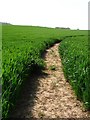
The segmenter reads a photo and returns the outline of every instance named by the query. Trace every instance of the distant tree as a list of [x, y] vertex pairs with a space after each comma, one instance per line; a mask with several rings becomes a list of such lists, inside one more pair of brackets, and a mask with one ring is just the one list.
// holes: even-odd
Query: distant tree
[[66, 27], [54, 27], [57, 29], [71, 29], [69, 27], [65, 28]]
[[3, 25], [5, 24], [10, 25], [12, 24], [5, 22], [0, 22], [0, 24], [4, 24]]
[[80, 28], [76, 29], [79, 30], [79, 29]]

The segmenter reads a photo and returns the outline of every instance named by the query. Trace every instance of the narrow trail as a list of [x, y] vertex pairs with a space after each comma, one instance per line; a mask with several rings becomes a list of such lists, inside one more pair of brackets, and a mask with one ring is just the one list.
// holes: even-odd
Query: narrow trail
[[11, 117], [22, 118], [31, 118], [29, 117], [38, 118], [77, 118], [90, 117], [90, 113], [85, 111], [81, 102], [77, 100], [75, 95], [69, 83], [67, 82], [66, 81], [62, 70], [62, 66], [60, 57], [58, 52], [58, 48], [59, 44], [58, 43], [46, 51], [45, 58], [44, 57], [47, 66], [46, 67], [46, 68], [41, 75], [37, 75], [32, 77], [34, 78], [29, 78], [29, 80], [25, 86], [22, 92], [21, 98], [18, 103], [15, 110], [12, 112]]

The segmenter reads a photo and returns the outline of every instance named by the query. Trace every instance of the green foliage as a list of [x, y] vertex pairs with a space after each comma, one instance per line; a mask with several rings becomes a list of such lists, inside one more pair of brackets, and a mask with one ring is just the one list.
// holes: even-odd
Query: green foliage
[[42, 60], [42, 55], [46, 48], [50, 47], [52, 45], [56, 42], [60, 41], [66, 37], [68, 36], [75, 35], [73, 36], [80, 35], [85, 35], [88, 33], [85, 31], [69, 30], [65, 30], [49, 28], [40, 27], [26, 26], [19, 26], [7, 25], [3, 25], [2, 30], [3, 30], [2, 37], [2, 78], [3, 76], [2, 83], [3, 84], [2, 91], [2, 98], [3, 96], [2, 103], [2, 110], [3, 116], [4, 118], [8, 117], [10, 109], [15, 105], [15, 101], [16, 102], [20, 92], [22, 84], [26, 79], [29, 74], [30, 76], [32, 72], [39, 72], [37, 71], [43, 69], [45, 65], [43, 59]]
[[51, 65], [50, 68], [50, 70], [56, 70], [56, 66], [55, 65]]
[[89, 73], [89, 69], [88, 52], [88, 36], [79, 36], [75, 37], [71, 37], [67, 38], [63, 41], [61, 43], [59, 47], [59, 51], [62, 59], [63, 68], [65, 73], [66, 78], [67, 78], [73, 87], [73, 89], [74, 89], [78, 99], [83, 100], [83, 101], [85, 105], [86, 109], [90, 109], [90, 86]]

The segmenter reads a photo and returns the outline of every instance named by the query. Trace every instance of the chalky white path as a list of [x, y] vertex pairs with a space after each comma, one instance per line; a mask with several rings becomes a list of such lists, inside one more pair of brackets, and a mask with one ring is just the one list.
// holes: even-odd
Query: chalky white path
[[[66, 81], [62, 70], [62, 66], [60, 57], [58, 51], [59, 44], [55, 44], [54, 46], [47, 50], [47, 52], [45, 56], [45, 61], [47, 65], [47, 67], [45, 71], [44, 72], [50, 75], [48, 75], [48, 76], [39, 80], [40, 85], [38, 86], [39, 90], [38, 90], [36, 95], [35, 104], [32, 111], [34, 117], [38, 118], [39, 117], [43, 117], [48, 118], [46, 117], [53, 118], [58, 118], [56, 117], [65, 118], [72, 118], [78, 117], [76, 118], [88, 117], [88, 113], [83, 111], [85, 110], [84, 109], [81, 102], [76, 99], [76, 97], [69, 83], [67, 82]], [[50, 70], [50, 66], [51, 66], [53, 65], [55, 66], [55, 70]]]

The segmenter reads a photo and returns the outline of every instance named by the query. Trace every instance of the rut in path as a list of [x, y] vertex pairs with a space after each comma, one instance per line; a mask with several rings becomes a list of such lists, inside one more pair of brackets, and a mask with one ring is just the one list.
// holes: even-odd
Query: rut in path
[[[36, 75], [29, 79], [25, 86], [24, 87], [22, 93], [21, 98], [18, 103], [15, 110], [12, 113], [11, 117], [24, 118], [31, 118], [29, 117], [40, 118], [75, 118], [90, 117], [90, 113], [85, 111], [81, 102], [77, 100], [75, 95], [69, 83], [67, 82], [66, 81], [62, 70], [62, 66], [61, 61], [58, 51], [59, 42], [58, 44], [56, 44], [52, 47], [47, 50], [44, 58], [47, 66], [46, 68], [41, 75]], [[52, 70], [53, 69], [55, 70]]]

